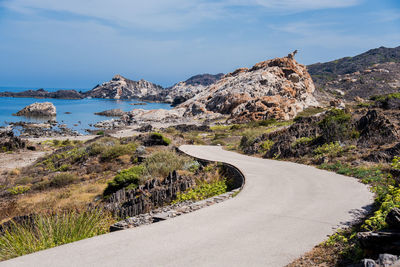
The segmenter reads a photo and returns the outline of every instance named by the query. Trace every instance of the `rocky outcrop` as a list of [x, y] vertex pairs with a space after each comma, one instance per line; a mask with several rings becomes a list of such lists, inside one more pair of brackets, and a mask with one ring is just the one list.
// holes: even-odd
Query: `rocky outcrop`
[[50, 92], [43, 89], [40, 89], [36, 90], [29, 90], [21, 92], [0, 92], [0, 97], [17, 97], [38, 98], [46, 98], [65, 99], [80, 99], [84, 98], [84, 94], [80, 93], [75, 90], [58, 90], [54, 92]]
[[378, 259], [377, 260], [367, 259], [362, 260], [361, 264], [351, 265], [348, 267], [391, 267], [389, 266], [395, 267], [400, 266], [400, 257], [394, 255], [388, 254], [380, 254]]
[[101, 111], [103, 112], [99, 112], [93, 113], [96, 115], [106, 116], [111, 117], [120, 117], [126, 113], [120, 109], [110, 109], [112, 110]]
[[304, 109], [310, 106], [319, 105], [312, 94], [314, 90], [314, 84], [304, 65], [298, 63], [292, 58], [286, 57], [284, 58], [278, 58], [258, 63], [250, 69], [242, 68], [226, 75], [222, 79], [208, 87], [197, 95], [177, 107], [181, 108], [185, 108], [185, 116], [194, 116], [206, 113], [216, 113], [229, 115], [232, 122], [242, 122], [272, 118], [283, 120], [291, 119]]
[[360, 137], [357, 143], [360, 146], [369, 147], [377, 145], [381, 145], [393, 143], [400, 139], [400, 131], [398, 125], [396, 125], [381, 111], [373, 109], [367, 112], [367, 114], [360, 119], [357, 126], [358, 130], [360, 133]]
[[130, 80], [120, 75], [115, 75], [110, 82], [106, 82], [97, 86], [91, 90], [85, 93], [86, 97], [98, 98], [117, 99], [138, 99], [156, 101], [162, 100], [165, 96], [165, 90], [160, 86], [147, 81], [143, 80], [136, 81]]
[[371, 251], [378, 253], [390, 253], [398, 255], [400, 254], [400, 208], [393, 208], [388, 214], [385, 220], [388, 227], [384, 230], [376, 232], [363, 232], [356, 234], [359, 240], [362, 247]]
[[56, 116], [56, 108], [52, 103], [48, 102], [43, 102], [45, 103], [34, 103], [26, 107], [14, 114], [16, 116], [28, 116], [47, 117], [52, 117]]
[[3, 152], [12, 151], [25, 148], [26, 144], [22, 139], [16, 136], [14, 136], [12, 129], [8, 127], [9, 128], [1, 128], [0, 131], [0, 153]]
[[400, 143], [395, 144], [397, 145], [392, 146], [389, 148], [383, 150], [373, 151], [367, 156], [363, 158], [366, 159], [364, 160], [375, 162], [384, 162], [389, 163], [393, 160], [394, 156], [400, 155]]
[[205, 90], [207, 87], [221, 79], [225, 75], [221, 73], [215, 75], [207, 74], [203, 74], [194, 76], [185, 81], [180, 82], [171, 87], [166, 90], [168, 90], [168, 94], [166, 97], [165, 101], [171, 103], [173, 107], [180, 104], [193, 97], [199, 93]]

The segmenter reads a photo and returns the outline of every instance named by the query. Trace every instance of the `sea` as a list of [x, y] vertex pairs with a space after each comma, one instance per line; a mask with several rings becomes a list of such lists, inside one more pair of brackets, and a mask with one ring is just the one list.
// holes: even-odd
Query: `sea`
[[[160, 109], [171, 109], [170, 104], [160, 103], [155, 103], [136, 100], [122, 100], [100, 99], [82, 99], [76, 100], [54, 99], [22, 98], [0, 97], [0, 127], [6, 126], [11, 122], [17, 122], [21, 121], [26, 122], [32, 122], [39, 123], [47, 121], [47, 119], [18, 116], [11, 115], [24, 108], [24, 107], [36, 102], [51, 102], [56, 106], [57, 112], [57, 117], [55, 118], [59, 124], [66, 124], [71, 129], [83, 134], [88, 134], [86, 129], [96, 129], [92, 126], [98, 122], [111, 119], [113, 117], [108, 117], [96, 115], [94, 113], [112, 109], [120, 109], [124, 111], [130, 111], [134, 109], [143, 109], [147, 110]], [[11, 87], [0, 87], [1, 92], [7, 91], [14, 92], [19, 92], [31, 89], [36, 90], [39, 88]], [[147, 103], [144, 105], [130, 105], [134, 103]], [[49, 89], [43, 88], [48, 91], [55, 91], [60, 89]], [[84, 89], [74, 89], [76, 90], [87, 91]]]

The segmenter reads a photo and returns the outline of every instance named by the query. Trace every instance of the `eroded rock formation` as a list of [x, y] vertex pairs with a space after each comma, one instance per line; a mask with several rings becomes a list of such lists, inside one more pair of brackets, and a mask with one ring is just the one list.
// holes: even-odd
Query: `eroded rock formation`
[[286, 120], [292, 118], [304, 109], [310, 106], [317, 106], [318, 104], [312, 94], [314, 90], [314, 84], [304, 65], [298, 63], [292, 58], [287, 57], [283, 58], [278, 58], [258, 63], [250, 69], [242, 68], [226, 75], [220, 80], [177, 107], [182, 108], [186, 108], [185, 116], [194, 116], [206, 113], [217, 113], [230, 115], [231, 121], [238, 122], [242, 122], [272, 118]]
[[165, 91], [162, 87], [153, 83], [143, 80], [136, 81], [130, 80], [118, 74], [113, 77], [111, 81], [102, 84], [97, 86], [85, 94], [86, 97], [98, 98], [121, 99], [131, 99], [154, 100], [160, 100], [164, 97]]

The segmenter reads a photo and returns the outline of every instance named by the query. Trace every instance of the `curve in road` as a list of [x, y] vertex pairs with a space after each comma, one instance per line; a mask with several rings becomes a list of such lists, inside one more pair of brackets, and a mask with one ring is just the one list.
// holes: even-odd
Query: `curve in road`
[[181, 151], [198, 158], [229, 163], [237, 167], [246, 176], [246, 183], [242, 191], [233, 199], [172, 219], [150, 225], [103, 235], [24, 256], [0, 263], [0, 266], [183, 266], [283, 266], [291, 262], [324, 240], [340, 225], [353, 220], [373, 202], [373, 195], [366, 186], [354, 179], [308, 166], [287, 162], [263, 159], [246, 156], [224, 150], [216, 146], [185, 146], [180, 147]]

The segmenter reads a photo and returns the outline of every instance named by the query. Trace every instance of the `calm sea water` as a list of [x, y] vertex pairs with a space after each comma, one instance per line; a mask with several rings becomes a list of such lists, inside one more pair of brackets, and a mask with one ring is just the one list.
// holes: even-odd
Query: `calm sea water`
[[[158, 103], [147, 103], [147, 105], [131, 105], [129, 104], [142, 102], [144, 101], [130, 100], [119, 100], [97, 99], [63, 100], [65, 99], [47, 99], [25, 98], [18, 98], [0, 97], [0, 126], [5, 126], [10, 122], [16, 122], [20, 121], [31, 122], [41, 122], [46, 121], [43, 119], [13, 116], [12, 114], [17, 112], [26, 106], [36, 102], [52, 102], [56, 107], [57, 111], [57, 115], [56, 119], [59, 123], [68, 125], [68, 127], [81, 133], [86, 134], [85, 129], [94, 129], [88, 124], [93, 124], [103, 120], [112, 119], [109, 117], [94, 115], [95, 112], [100, 112], [106, 110], [119, 108], [124, 111], [129, 111], [133, 109], [143, 109], [147, 110], [158, 109], [171, 109], [170, 104]], [[22, 91], [28, 88], [15, 88], [12, 90], [10, 88], [2, 89], [0, 86], [0, 91]], [[69, 111], [72, 114], [64, 114]]]

